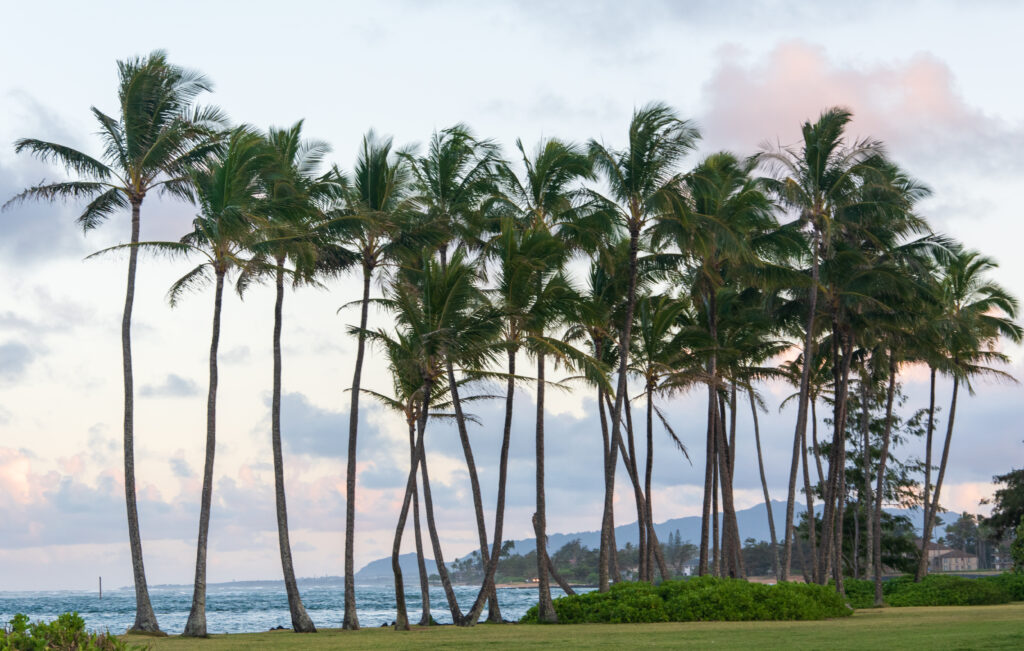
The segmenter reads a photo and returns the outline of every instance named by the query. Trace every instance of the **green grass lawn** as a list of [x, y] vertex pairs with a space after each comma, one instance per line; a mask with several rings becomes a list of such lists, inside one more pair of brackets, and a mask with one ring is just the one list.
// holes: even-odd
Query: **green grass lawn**
[[158, 638], [124, 636], [132, 644], [149, 645], [154, 651], [201, 649], [211, 651], [234, 649], [358, 649], [605, 648], [609, 649], [694, 647], [698, 648], [875, 649], [941, 649], [1024, 648], [1024, 602], [1006, 605], [966, 607], [897, 608], [858, 611], [850, 618], [812, 622], [720, 622], [549, 626], [527, 625], [480, 625], [473, 628], [438, 627], [402, 632], [379, 628], [350, 632], [333, 629], [310, 635], [299, 635], [289, 632], [219, 635], [203, 640], [176, 637]]

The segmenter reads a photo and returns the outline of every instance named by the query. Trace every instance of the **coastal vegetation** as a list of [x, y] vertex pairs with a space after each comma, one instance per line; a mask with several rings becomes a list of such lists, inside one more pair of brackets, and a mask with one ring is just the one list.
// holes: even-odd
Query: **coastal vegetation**
[[[424, 152], [368, 131], [348, 172], [327, 164], [328, 145], [307, 138], [300, 127], [262, 129], [230, 123], [222, 111], [195, 103], [212, 85], [202, 74], [176, 67], [161, 51], [119, 63], [118, 114], [93, 110], [102, 138], [99, 157], [36, 138], [19, 140], [14, 149], [65, 168], [69, 180], [32, 186], [6, 203], [8, 210], [26, 200], [73, 201], [84, 206], [78, 224], [87, 232], [121, 209], [131, 213], [128, 267], [122, 334], [124, 385], [124, 482], [137, 610], [133, 631], [159, 631], [147, 590], [135, 494], [131, 322], [138, 254], [147, 251], [199, 260], [167, 293], [171, 304], [213, 285], [206, 442], [192, 607], [184, 635], [206, 637], [206, 565], [216, 443], [220, 318], [228, 282], [242, 295], [271, 278], [275, 288], [271, 427], [279, 546], [294, 631], [315, 632], [295, 583], [288, 532], [280, 412], [284, 288], [355, 275], [361, 280], [358, 322], [347, 329], [357, 342], [348, 401], [343, 628], [358, 630], [353, 566], [360, 400], [369, 397], [404, 415], [409, 433], [409, 467], [392, 547], [398, 629], [411, 629], [398, 557], [411, 512], [422, 592], [427, 582], [422, 520], [453, 622], [472, 627], [488, 609], [488, 621], [502, 621], [495, 585], [504, 552], [508, 476], [522, 471], [508, 458], [517, 387], [530, 386], [535, 394], [533, 527], [537, 543], [529, 578], [536, 579], [538, 604], [530, 619], [542, 622], [726, 619], [813, 619], [848, 615], [843, 597], [871, 579], [874, 605], [924, 603], [946, 588], [1001, 598], [1009, 589], [994, 581], [969, 588], [927, 580], [927, 547], [937, 524], [962, 389], [973, 394], [981, 377], [1010, 381], [1000, 343], [1022, 341], [1017, 300], [991, 278], [997, 262], [932, 229], [919, 203], [933, 191], [897, 163], [880, 140], [850, 138], [851, 111], [831, 106], [801, 125], [799, 142], [743, 152], [698, 152], [700, 127], [658, 101], [638, 107], [614, 140], [517, 142], [512, 156], [462, 123], [433, 133]], [[595, 397], [604, 490], [594, 593], [551, 600], [551, 585], [564, 569], [547, 548], [545, 395], [551, 388], [574, 389]], [[794, 385], [795, 416], [784, 520], [770, 523], [767, 562], [778, 586], [743, 582], [753, 569], [736, 517], [735, 472], [738, 455], [757, 455], [765, 503], [772, 514], [756, 416], [767, 408], [765, 386]], [[706, 406], [689, 417], [704, 423], [702, 529], [695, 547], [697, 581], [675, 582], [683, 540], [661, 543], [655, 530], [654, 436], [667, 436], [686, 459], [694, 442], [680, 438], [664, 407], [683, 393], [699, 393]], [[438, 421], [456, 424], [472, 492], [479, 595], [463, 613], [452, 589], [454, 569], [444, 559], [424, 443]], [[481, 400], [504, 401], [493, 523], [486, 521], [469, 407]], [[139, 228], [143, 199], [155, 192], [197, 205], [199, 215], [178, 242], [141, 242]], [[620, 467], [637, 514], [635, 567], [617, 552], [613, 506]], [[883, 508], [892, 504], [924, 507], [922, 540], [901, 549], [889, 544], [909, 537]], [[908, 417], [903, 411], [903, 372], [928, 369], [930, 401]], [[362, 386], [368, 348], [381, 354], [394, 381], [390, 396]], [[918, 587], [887, 588], [882, 575], [908, 563]], [[897, 456], [902, 442], [923, 437], [927, 458], [920, 464]], [[754, 418], [753, 446], [740, 443], [736, 414], [749, 408]], [[939, 410], [938, 378], [952, 382], [947, 410]], [[388, 314], [386, 327], [369, 324], [370, 305]], [[899, 617], [884, 615], [869, 621], [898, 629]], [[803, 522], [796, 518], [797, 499], [807, 502]], [[797, 572], [812, 586], [790, 583]], [[539, 639], [515, 635], [518, 646]], [[999, 520], [1000, 533], [1017, 525]]]

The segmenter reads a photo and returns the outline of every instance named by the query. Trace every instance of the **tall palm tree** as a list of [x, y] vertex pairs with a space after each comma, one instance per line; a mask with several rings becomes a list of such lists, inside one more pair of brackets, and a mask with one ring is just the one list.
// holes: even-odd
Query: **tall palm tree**
[[295, 266], [291, 273], [294, 285], [313, 281], [317, 272], [338, 273], [351, 263], [349, 251], [326, 240], [316, 228], [324, 222], [322, 209], [339, 188], [332, 175], [317, 176], [317, 170], [330, 148], [325, 142], [302, 140], [302, 120], [287, 129], [271, 128], [266, 136], [271, 156], [264, 178], [264, 211], [266, 222], [261, 231], [262, 239], [252, 248], [273, 261], [272, 269], [275, 287], [273, 342], [273, 374], [271, 412], [271, 432], [274, 467], [276, 509], [280, 556], [294, 632], [316, 632], [315, 627], [302, 602], [296, 582], [289, 539], [281, 437], [281, 408], [282, 374], [281, 341], [286, 263], [290, 262]]
[[[424, 503], [429, 533], [438, 571], [454, 623], [463, 624], [464, 618], [455, 596], [444, 560], [435, 520], [424, 446], [424, 434], [436, 386], [443, 383], [446, 375], [445, 362], [451, 351], [457, 351], [459, 359], [473, 361], [474, 365], [482, 366], [489, 360], [498, 322], [486, 307], [483, 296], [475, 285], [477, 271], [465, 261], [463, 248], [457, 248], [444, 267], [430, 255], [431, 248], [407, 261], [398, 271], [389, 286], [387, 297], [378, 301], [394, 315], [399, 334], [409, 339], [416, 353], [413, 359], [421, 382], [419, 393], [422, 407], [419, 416], [415, 458], [412, 462], [394, 547], [399, 547], [417, 472], [421, 473]], [[387, 347], [393, 338], [383, 332], [365, 332], [367, 336]], [[400, 583], [400, 570], [396, 569], [396, 591], [401, 597], [405, 592]], [[399, 628], [407, 627], [408, 621], [395, 620]], [[478, 604], [484, 599], [483, 590], [478, 598]]]
[[269, 165], [270, 153], [261, 133], [245, 125], [230, 130], [222, 150], [202, 168], [191, 171], [189, 178], [199, 204], [200, 213], [193, 222], [194, 229], [178, 242], [145, 242], [114, 247], [148, 248], [174, 255], [199, 254], [203, 261], [174, 283], [167, 294], [172, 307], [178, 304], [185, 294], [205, 287], [212, 281], [215, 287], [212, 334], [209, 358], [209, 381], [207, 405], [207, 426], [193, 599], [183, 636], [206, 637], [206, 566], [216, 440], [216, 403], [218, 384], [218, 355], [223, 291], [226, 277], [232, 270], [250, 270], [261, 263], [247, 254], [256, 239], [253, 233], [265, 223], [260, 215], [262, 208], [263, 175]]
[[354, 554], [355, 505], [358, 420], [360, 388], [364, 360], [371, 280], [377, 269], [392, 260], [401, 240], [399, 235], [407, 213], [411, 179], [406, 156], [392, 152], [392, 139], [380, 139], [371, 131], [364, 137], [354, 170], [345, 212], [352, 219], [340, 220], [342, 240], [350, 243], [362, 272], [362, 291], [360, 321], [357, 331], [357, 350], [351, 390], [346, 478], [345, 587], [343, 629], [358, 630], [359, 625], [356, 608]]
[[494, 577], [501, 553], [509, 452], [516, 377], [516, 360], [519, 350], [530, 343], [533, 310], [543, 313], [550, 308], [538, 304], [537, 279], [550, 278], [552, 269], [557, 269], [564, 256], [564, 250], [559, 241], [543, 229], [519, 229], [510, 217], [502, 219], [500, 234], [488, 242], [484, 257], [495, 262], [495, 286], [490, 291], [492, 308], [501, 322], [500, 344], [507, 357], [505, 408], [501, 449], [499, 455], [499, 475], [492, 546], [485, 570], [484, 584], [467, 617], [467, 623], [473, 623], [478, 616], [484, 599], [493, 588]]
[[156, 632], [160, 630], [151, 605], [145, 576], [136, 496], [134, 454], [134, 399], [131, 345], [131, 322], [134, 297], [141, 210], [145, 197], [155, 191], [186, 200], [193, 198], [188, 178], [191, 169], [204, 161], [215, 145], [210, 130], [224, 122], [220, 111], [212, 108], [195, 108], [193, 104], [198, 95], [211, 89], [211, 82], [198, 72], [172, 65], [160, 49], [145, 56], [118, 61], [118, 113], [113, 117], [92, 106], [104, 152], [98, 159], [68, 146], [36, 139], [24, 138], [15, 142], [15, 152], [26, 151], [45, 162], [56, 162], [79, 179], [30, 187], [6, 203], [5, 208], [31, 198], [50, 201], [85, 199], [89, 202], [77, 220], [85, 232], [97, 227], [118, 210], [131, 209], [131, 228], [127, 284], [121, 331], [124, 385], [123, 436], [126, 507], [136, 600], [136, 617], [131, 631]]
[[[618, 354], [617, 383], [611, 417], [611, 473], [606, 473], [606, 512], [609, 499], [614, 491], [614, 470], [618, 445], [621, 439], [621, 423], [626, 396], [632, 323], [637, 295], [638, 261], [642, 235], [652, 221], [677, 213], [681, 207], [681, 197], [678, 190], [679, 173], [677, 167], [681, 159], [694, 148], [700, 133], [690, 122], [680, 119], [672, 109], [661, 103], [652, 103], [634, 111], [629, 128], [628, 144], [624, 150], [617, 150], [593, 140], [588, 145], [596, 169], [604, 179], [608, 190], [608, 197], [599, 197], [608, 210], [625, 229], [629, 239], [629, 262], [623, 324], [618, 336]], [[611, 523], [606, 516], [603, 531]]]
[[643, 296], [638, 300], [636, 310], [636, 332], [631, 366], [643, 382], [643, 395], [646, 400], [646, 460], [644, 468], [644, 497], [646, 536], [646, 545], [638, 552], [645, 557], [641, 567], [647, 568], [647, 579], [652, 580], [654, 576], [653, 567], [656, 559], [664, 581], [670, 578], [659, 548], [655, 544], [652, 481], [654, 456], [653, 451], [654, 419], [657, 415], [669, 436], [689, 461], [688, 450], [676, 434], [661, 410], [655, 404], [655, 396], [668, 388], [678, 390], [681, 386], [667, 380], [683, 365], [688, 352], [684, 343], [685, 332], [679, 327], [687, 324], [687, 302], [665, 295], [655, 296]]
[[[944, 338], [945, 371], [954, 378], [946, 427], [946, 432], [931, 504], [926, 506], [923, 536], [926, 546], [933, 529], [948, 460], [955, 419], [959, 388], [962, 382], [973, 395], [971, 378], [985, 375], [1012, 380], [1011, 376], [991, 366], [995, 363], [1005, 363], [1009, 359], [994, 347], [1002, 336], [1019, 343], [1024, 333], [1020, 325], [1014, 322], [1018, 312], [1018, 301], [997, 283], [986, 277], [998, 266], [994, 260], [975, 251], [956, 247], [949, 254], [940, 256], [940, 299], [943, 312], [939, 326]], [[927, 572], [926, 560], [918, 569], [918, 577]]]
[[[763, 181], [753, 175], [756, 159], [741, 160], [728, 152], [719, 152], [706, 158], [680, 181], [686, 199], [677, 215], [661, 220], [654, 230], [655, 242], [672, 242], [680, 252], [691, 293], [691, 303], [696, 306], [707, 333], [705, 380], [708, 388], [708, 443], [706, 447], [704, 513], [703, 517], [700, 570], [705, 573], [708, 568], [708, 548], [707, 535], [716, 470], [721, 480], [726, 532], [729, 536], [723, 546], [728, 566], [734, 574], [742, 562], [732, 494], [732, 470], [734, 451], [730, 450], [724, 437], [725, 423], [720, 421], [719, 395], [724, 389], [723, 373], [719, 370], [721, 342], [719, 296], [729, 282], [745, 285], [770, 275], [771, 270], [760, 257], [774, 240], [765, 235], [776, 230], [772, 203], [763, 191]], [[719, 462], [728, 459], [727, 468]]]
[[[466, 125], [459, 124], [439, 132], [434, 131], [425, 156], [406, 155], [414, 180], [414, 200], [426, 217], [441, 233], [438, 252], [442, 266], [447, 265], [449, 247], [461, 245], [478, 247], [483, 226], [484, 206], [495, 193], [494, 173], [493, 168], [497, 161], [497, 147], [489, 141], [478, 141]], [[455, 373], [455, 360], [450, 356], [446, 361], [447, 382], [452, 392], [452, 405], [469, 477], [479, 540], [481, 559], [485, 566], [489, 561], [488, 542], [479, 479]], [[502, 622], [496, 591], [488, 595], [488, 621]]]
[[809, 397], [809, 380], [815, 332], [815, 316], [819, 291], [819, 263], [832, 236], [832, 224], [837, 212], [858, 200], [858, 175], [864, 167], [869, 166], [884, 153], [880, 141], [865, 139], [848, 144], [843, 139], [845, 129], [853, 114], [847, 109], [835, 107], [823, 111], [816, 123], [808, 121], [802, 125], [802, 144], [789, 147], [765, 147], [762, 156], [775, 178], [770, 187], [785, 205], [798, 212], [798, 224], [810, 231], [810, 250], [807, 256], [811, 264], [803, 348], [804, 367], [801, 376], [797, 417], [787, 500], [783, 556], [783, 576], [788, 579], [791, 565], [793, 540], [793, 521], [797, 472], [802, 442], [805, 438]]
[[[506, 195], [516, 209], [517, 222], [525, 228], [522, 237], [544, 251], [539, 258], [518, 258], [522, 273], [515, 281], [526, 284], [516, 290], [532, 304], [527, 312], [518, 314], [523, 318], [521, 334], [529, 335], [538, 366], [535, 443], [536, 461], [536, 509], [533, 520], [537, 539], [538, 584], [541, 620], [553, 621], [554, 611], [551, 601], [548, 569], [550, 564], [546, 548], [546, 505], [544, 485], [544, 431], [545, 359], [548, 354], [563, 356], [568, 349], [563, 345], [553, 345], [546, 333], [568, 314], [567, 308], [574, 294], [561, 269], [570, 250], [563, 242], [579, 247], [588, 242], [580, 235], [589, 234], [581, 222], [579, 181], [593, 177], [591, 163], [581, 147], [555, 139], [540, 141], [532, 156], [528, 155], [521, 141], [515, 142], [526, 174], [521, 179], [506, 166], [499, 167]], [[513, 226], [510, 222], [498, 241], [514, 238]], [[559, 247], [543, 241], [547, 238], [554, 239], [560, 234]], [[495, 548], [499, 549], [502, 541], [495, 539]]]
[[[369, 389], [361, 389], [365, 393], [377, 399], [382, 405], [402, 415], [406, 422], [410, 441], [410, 467], [417, 463], [417, 428], [422, 407], [422, 379], [418, 363], [421, 356], [417, 340], [407, 333], [400, 331], [391, 336], [382, 335], [376, 340], [385, 350], [393, 383], [392, 395], [385, 395]], [[414, 521], [413, 528], [419, 574], [422, 609], [419, 625], [426, 626], [431, 624], [429, 585], [421, 534], [419, 500], [419, 492], [414, 480], [412, 487], [411, 504]], [[403, 527], [397, 537], [392, 552], [392, 565], [396, 583], [396, 605], [397, 611], [396, 628], [403, 630], [408, 628], [408, 618], [404, 595], [404, 583], [399, 557]], [[431, 398], [434, 411], [429, 415], [436, 419], [447, 414], [440, 414], [435, 410], [451, 407], [451, 401], [440, 403], [448, 389], [440, 383], [432, 392]], [[402, 507], [407, 514], [409, 506]]]

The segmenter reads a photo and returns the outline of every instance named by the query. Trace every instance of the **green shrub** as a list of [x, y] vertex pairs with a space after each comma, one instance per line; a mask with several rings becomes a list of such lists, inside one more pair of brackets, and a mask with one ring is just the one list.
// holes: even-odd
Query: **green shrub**
[[[654, 586], [644, 583], [630, 583], [614, 584], [608, 593], [592, 592], [562, 597], [554, 600], [555, 610], [559, 623], [645, 623], [670, 621], [665, 611], [665, 605]], [[538, 623], [538, 606], [532, 606], [520, 621], [527, 623]]]
[[902, 577], [888, 581], [883, 584], [883, 591], [887, 603], [892, 606], [988, 605], [1007, 603], [1012, 600], [1011, 593], [1007, 588], [994, 581], [989, 581], [944, 575], [928, 575], [920, 583], [914, 583], [911, 579]]
[[82, 651], [127, 651], [128, 645], [109, 633], [98, 634], [86, 632], [84, 620], [76, 613], [63, 613], [55, 621], [30, 623], [29, 617], [23, 614], [16, 614], [5, 629], [0, 631], [0, 651], [43, 651], [51, 649]]
[[979, 581], [992, 583], [999, 586], [1010, 594], [1012, 601], [1024, 601], [1024, 574], [1010, 573], [1004, 573], [997, 575], [984, 577], [977, 579]]
[[[875, 607], [874, 584], [872, 580], [844, 578], [844, 588], [848, 602], [854, 609], [863, 609]], [[830, 581], [829, 586], [835, 586], [834, 581]]]
[[[706, 621], [807, 620], [846, 616], [853, 612], [834, 591], [825, 586], [788, 583], [772, 586], [748, 582], [743, 580], [699, 577], [687, 580], [669, 581], [657, 587], [644, 583], [617, 583], [606, 593], [593, 592], [556, 599], [554, 604], [559, 623], [618, 623], [623, 622]], [[528, 623], [537, 622], [537, 609], [533, 606], [521, 621]]]

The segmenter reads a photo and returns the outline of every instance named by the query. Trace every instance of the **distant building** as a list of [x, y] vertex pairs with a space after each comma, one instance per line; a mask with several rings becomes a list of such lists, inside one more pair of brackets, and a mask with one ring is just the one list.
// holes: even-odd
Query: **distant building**
[[978, 571], [978, 556], [957, 550], [953, 550], [937, 556], [929, 561], [929, 566], [931, 571], [950, 572]]
[[[953, 549], [947, 546], [934, 542], [929, 542], [926, 550], [929, 572], [952, 572], [975, 571], [979, 570], [979, 561], [976, 555]], [[916, 539], [915, 544], [920, 547], [921, 539]]]

